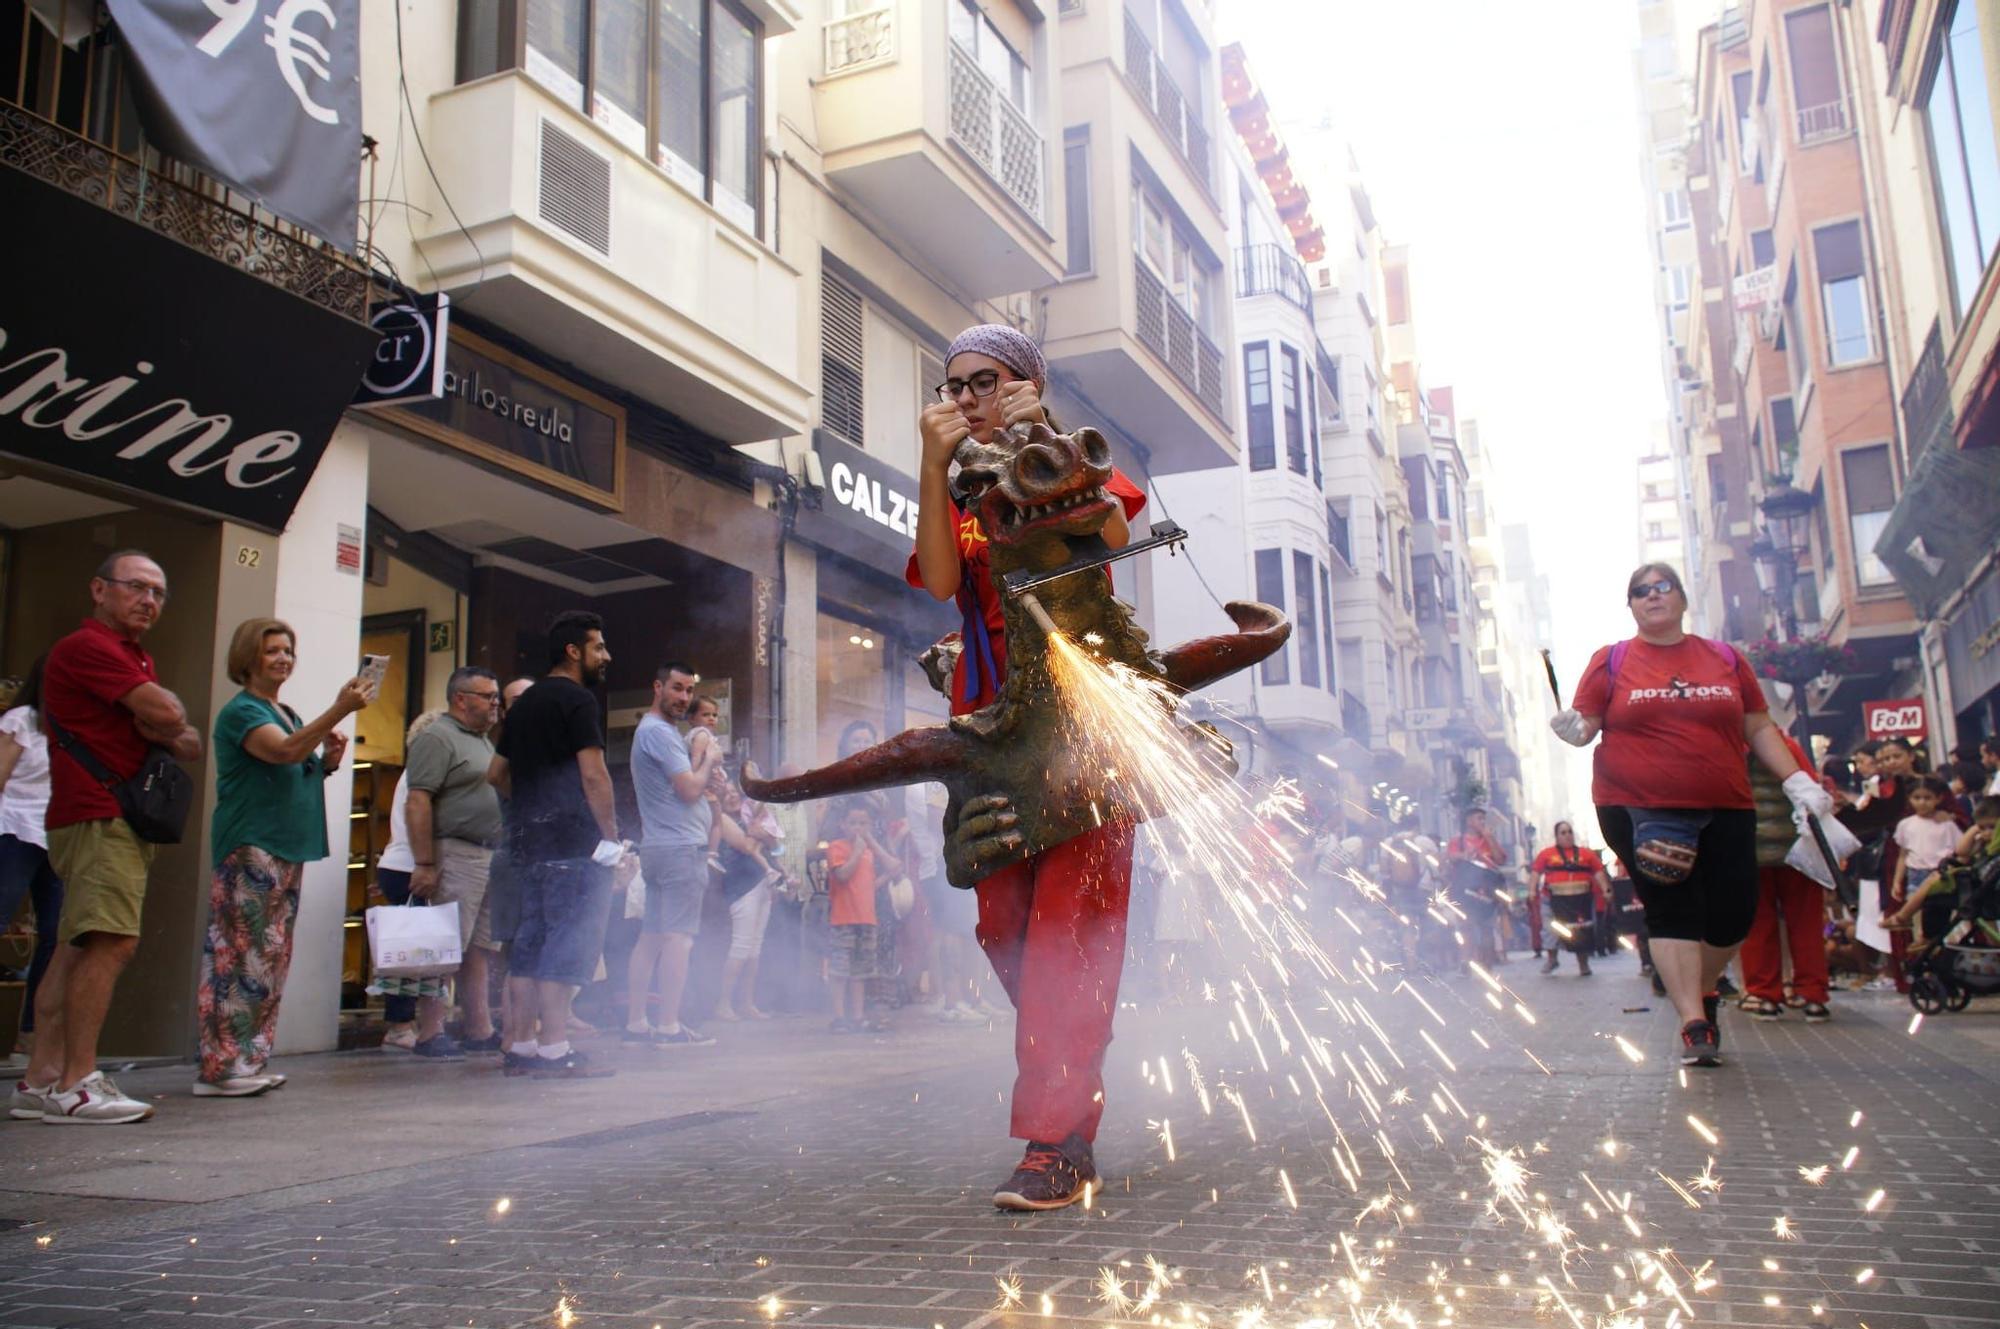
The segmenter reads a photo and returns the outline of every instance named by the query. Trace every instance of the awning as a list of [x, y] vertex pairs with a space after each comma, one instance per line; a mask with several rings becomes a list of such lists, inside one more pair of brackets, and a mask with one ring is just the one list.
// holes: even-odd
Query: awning
[[1963, 587], [1979, 563], [2000, 541], [2000, 448], [1961, 448], [1952, 446], [1948, 430], [1916, 460], [1875, 549], [1922, 616], [1933, 617], [1946, 599]]

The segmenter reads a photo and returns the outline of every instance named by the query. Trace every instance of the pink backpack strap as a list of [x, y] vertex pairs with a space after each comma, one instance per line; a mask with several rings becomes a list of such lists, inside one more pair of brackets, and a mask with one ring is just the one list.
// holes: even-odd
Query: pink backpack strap
[[[1608, 679], [1614, 686], [1629, 649], [1630, 640], [1622, 640], [1611, 645], [1607, 661]], [[1737, 654], [1728, 643], [1704, 638], [1696, 638], [1716, 654], [1731, 671], [1736, 668]]]

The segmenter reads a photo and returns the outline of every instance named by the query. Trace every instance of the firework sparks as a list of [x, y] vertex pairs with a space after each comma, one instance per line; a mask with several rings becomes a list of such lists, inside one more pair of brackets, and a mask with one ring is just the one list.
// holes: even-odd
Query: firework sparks
[[1024, 1295], [1022, 1282], [1018, 1274], [1010, 1274], [995, 1278], [997, 1294], [993, 1309], [1003, 1311], [1017, 1308], [1023, 1305]]
[[1815, 1166], [1800, 1166], [1797, 1170], [1799, 1176], [1810, 1185], [1817, 1186], [1823, 1185], [1830, 1170], [1829, 1166], [1823, 1164]]
[[1773, 1220], [1773, 1234], [1783, 1240], [1798, 1240], [1799, 1238], [1788, 1216], [1780, 1215]]

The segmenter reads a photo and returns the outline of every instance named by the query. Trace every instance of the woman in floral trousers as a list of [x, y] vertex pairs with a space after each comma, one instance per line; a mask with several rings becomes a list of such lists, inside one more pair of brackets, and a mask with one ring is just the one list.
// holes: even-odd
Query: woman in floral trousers
[[219, 792], [211, 826], [215, 863], [198, 1001], [200, 1057], [196, 1097], [247, 1097], [283, 1084], [284, 1076], [265, 1074], [291, 954], [303, 863], [328, 856], [324, 781], [344, 756], [347, 740], [334, 726], [369, 703], [374, 689], [361, 678], [349, 680], [326, 711], [308, 724], [277, 700], [279, 690], [294, 670], [297, 637], [290, 626], [274, 618], [249, 619], [235, 630], [228, 656], [229, 677], [244, 688], [219, 710], [213, 730]]

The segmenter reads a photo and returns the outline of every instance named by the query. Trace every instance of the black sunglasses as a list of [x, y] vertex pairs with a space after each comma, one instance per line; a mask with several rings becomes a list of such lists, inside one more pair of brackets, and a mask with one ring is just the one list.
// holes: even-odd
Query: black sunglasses
[[1676, 592], [1679, 588], [1667, 581], [1648, 581], [1628, 588], [1628, 599], [1635, 601], [1651, 598], [1663, 598]]

